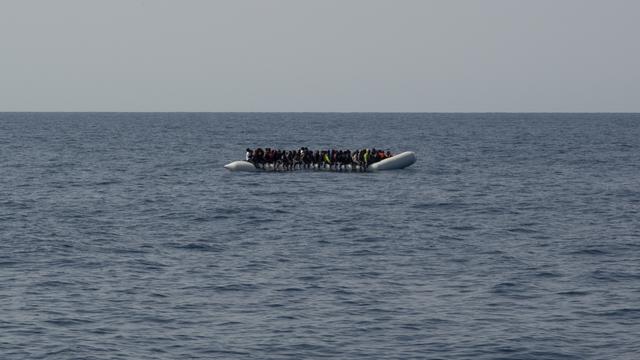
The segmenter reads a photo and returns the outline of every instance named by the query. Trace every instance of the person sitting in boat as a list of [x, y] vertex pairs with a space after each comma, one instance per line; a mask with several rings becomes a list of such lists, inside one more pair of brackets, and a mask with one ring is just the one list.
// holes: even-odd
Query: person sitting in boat
[[351, 160], [352, 164], [359, 166], [360, 164], [358, 157], [360, 151], [361, 150], [357, 149], [352, 153]]
[[362, 149], [361, 152], [360, 157], [361, 155], [361, 162], [364, 169], [366, 170], [367, 167], [369, 163], [369, 153], [368, 149]]
[[328, 151], [323, 151], [322, 154], [323, 166], [325, 169], [328, 165], [330, 168], [331, 164], [331, 159], [330, 159]]
[[374, 147], [370, 152], [370, 159], [369, 163], [372, 164], [378, 161], [378, 152]]
[[343, 154], [343, 165], [345, 166], [345, 170], [347, 165], [351, 166], [352, 162], [351, 158], [351, 154], [350, 150], [346, 150]]
[[254, 161], [253, 160], [253, 151], [249, 148], [247, 148], [246, 151], [245, 157], [245, 161], [250, 162]]
[[304, 149], [303, 147], [303, 157], [302, 159], [304, 168], [306, 169], [310, 169], [312, 164], [312, 152], [308, 150], [309, 149], [305, 147]]
[[316, 167], [317, 165], [317, 169], [318, 167], [319, 169], [322, 162], [320, 152], [319, 150], [316, 150], [313, 156], [313, 162]]
[[272, 155], [271, 150], [270, 148], [266, 148], [264, 154], [264, 161], [265, 165], [270, 164], [272, 161]]
[[281, 161], [280, 152], [281, 151], [273, 149], [273, 158], [274, 170], [278, 170], [278, 169], [281, 165]]
[[264, 153], [263, 149], [259, 148], [258, 148], [254, 151], [252, 161], [253, 162], [255, 167], [257, 168], [260, 166], [258, 165], [264, 164]]

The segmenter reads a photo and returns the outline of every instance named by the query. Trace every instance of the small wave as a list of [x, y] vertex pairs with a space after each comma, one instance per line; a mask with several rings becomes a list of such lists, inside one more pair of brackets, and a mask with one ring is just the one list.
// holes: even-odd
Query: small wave
[[247, 283], [243, 284], [231, 284], [215, 286], [214, 290], [218, 291], [227, 292], [234, 292], [253, 291], [257, 290], [258, 287], [254, 284], [250, 284]]
[[564, 291], [556, 293], [559, 295], [566, 296], [585, 296], [590, 294], [590, 292], [586, 291], [572, 290], [568, 290], [570, 291]]
[[547, 350], [547, 351], [538, 350], [536, 351], [524, 351], [526, 352], [519, 351], [517, 356], [510, 357], [508, 358], [529, 359], [552, 359], [573, 360], [571, 359], [579, 360], [584, 359], [584, 356], [572, 354], [564, 352], [554, 351]]
[[322, 277], [321, 276], [313, 275], [303, 275], [305, 276], [300, 276], [295, 279], [305, 282], [309, 282], [316, 281], [322, 279]]
[[89, 333], [98, 335], [102, 335], [113, 334], [117, 332], [117, 330], [113, 328], [94, 328], [96, 329], [85, 330]]
[[589, 248], [585, 249], [582, 249], [570, 252], [569, 251], [569, 255], [605, 255], [609, 254], [609, 252], [605, 250], [596, 248]]
[[535, 273], [536, 278], [537, 277], [548, 278], [555, 278], [562, 277], [562, 274], [556, 272], [546, 271], [542, 271]]
[[135, 322], [139, 322], [144, 323], [149, 322], [161, 324], [166, 324], [174, 322], [176, 320], [173, 318], [168, 318], [156, 316], [146, 316], [136, 320]]
[[121, 183], [121, 181], [119, 180], [104, 180], [97, 182], [92, 185], [99, 186], [103, 186], [117, 184]]
[[358, 228], [354, 226], [355, 227], [343, 227], [338, 230], [341, 232], [352, 232], [358, 230]]
[[461, 203], [441, 202], [434, 202], [432, 203], [421, 203], [412, 205], [411, 207], [415, 209], [435, 209], [433, 208], [442, 209], [453, 209], [462, 207], [466, 204]]
[[380, 255], [380, 252], [375, 251], [368, 249], [359, 249], [361, 250], [356, 250], [349, 252], [349, 255], [354, 256], [367, 256]]
[[159, 215], [159, 219], [170, 220], [183, 219], [187, 218], [187, 214], [185, 213], [173, 212], [170, 212]]
[[64, 281], [52, 280], [48, 281], [45, 281], [37, 283], [33, 286], [38, 287], [51, 288], [68, 286], [73, 285], [73, 283]]
[[514, 288], [518, 286], [518, 284], [511, 282], [501, 282], [503, 283], [496, 284], [494, 287], [494, 289], [499, 289]]
[[285, 305], [281, 303], [273, 303], [269, 304], [266, 304], [264, 305], [270, 308], [277, 308], [284, 307]]
[[378, 237], [370, 236], [366, 236], [364, 237], [355, 239], [352, 241], [359, 243], [375, 243], [383, 241], [385, 239]]
[[618, 318], [620, 318], [625, 320], [640, 319], [640, 308], [622, 308], [618, 309], [610, 310], [599, 312], [598, 315], [600, 316]]
[[340, 218], [334, 218], [329, 221], [334, 224], [351, 223], [353, 222], [353, 219], [346, 217], [348, 218], [342, 217], [338, 217]]
[[228, 215], [239, 214], [243, 212], [243, 210], [239, 208], [215, 208], [214, 211], [217, 214], [224, 215]]
[[67, 327], [71, 326], [75, 326], [87, 324], [94, 322], [91, 320], [86, 319], [70, 318], [57, 318], [55, 319], [45, 320], [45, 322], [53, 325]]
[[504, 255], [505, 253], [504, 251], [496, 249], [491, 249], [493, 250], [488, 250], [480, 252], [477, 254], [486, 255]]
[[249, 216], [245, 218], [248, 220], [243, 222], [239, 225], [251, 227], [255, 227], [257, 225], [270, 223], [275, 222], [283, 221], [282, 219], [266, 218], [254, 216]]
[[509, 282], [503, 282], [497, 284], [493, 286], [491, 292], [495, 294], [512, 298], [517, 299], [527, 299], [534, 298], [539, 296], [539, 294], [534, 294], [535, 289], [531, 286], [519, 283]]
[[441, 235], [437, 238], [440, 240], [446, 240], [461, 241], [465, 240], [464, 238], [447, 235]]
[[453, 258], [449, 261], [453, 263], [464, 264], [469, 262], [469, 259], [460, 257], [458, 258]]
[[252, 353], [248, 351], [230, 350], [210, 349], [206, 349], [201, 352], [208, 355], [219, 355], [223, 358], [226, 358], [232, 356], [241, 356], [246, 357], [252, 355]]
[[148, 270], [157, 270], [168, 267], [166, 266], [169, 266], [165, 264], [160, 262], [152, 261], [141, 259], [137, 259], [135, 260], [131, 260], [132, 263], [135, 263], [136, 266], [140, 266]]
[[506, 213], [511, 211], [505, 208], [489, 207], [486, 208], [485, 208], [478, 210], [478, 213], [483, 214], [491, 214], [493, 215]]
[[507, 229], [508, 232], [515, 233], [529, 234], [536, 233], [539, 231], [534, 229], [529, 228], [519, 227], [514, 227], [516, 228], [511, 228]]
[[337, 289], [333, 291], [332, 290], [332, 294], [337, 295], [344, 295], [349, 296], [354, 294], [354, 292], [345, 288], [341, 288], [343, 289]]
[[214, 245], [202, 243], [189, 243], [187, 244], [175, 244], [171, 246], [176, 249], [195, 251], [210, 252], [219, 252], [223, 250], [223, 247], [218, 245]]
[[288, 293], [293, 292], [301, 292], [305, 291], [305, 289], [296, 287], [290, 287], [288, 288], [275, 290], [278, 292], [284, 292]]
[[468, 231], [477, 230], [478, 228], [474, 226], [470, 225], [464, 225], [460, 226], [455, 226], [449, 227], [449, 229], [459, 231]]
[[115, 247], [110, 251], [116, 254], [142, 254], [147, 253], [147, 251], [138, 249], [129, 248]]
[[33, 204], [36, 202], [32, 201], [28, 201], [28, 205], [27, 202], [19, 202], [11, 200], [6, 200], [8, 201], [4, 201], [0, 202], [0, 206], [8, 208], [14, 210], [26, 210], [31, 209]]
[[591, 277], [597, 280], [612, 281], [635, 280], [640, 280], [640, 273], [633, 273], [610, 271], [600, 270], [596, 270], [591, 272]]

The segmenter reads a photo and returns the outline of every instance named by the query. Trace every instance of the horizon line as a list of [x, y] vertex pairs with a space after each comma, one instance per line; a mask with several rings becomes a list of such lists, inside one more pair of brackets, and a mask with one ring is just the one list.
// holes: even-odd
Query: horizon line
[[114, 113], [112, 114], [123, 113], [152, 113], [159, 114], [163, 113], [184, 114], [190, 113], [197, 114], [280, 114], [374, 114], [639, 114], [640, 111], [79, 111], [74, 110], [70, 111], [0, 111], [0, 114], [21, 113]]

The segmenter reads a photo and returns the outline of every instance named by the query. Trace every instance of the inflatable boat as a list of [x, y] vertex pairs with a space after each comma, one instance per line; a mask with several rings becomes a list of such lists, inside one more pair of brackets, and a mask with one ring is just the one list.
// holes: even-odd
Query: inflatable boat
[[[415, 163], [417, 159], [414, 152], [408, 151], [393, 156], [372, 164], [367, 167], [366, 171], [370, 172], [372, 171], [395, 170], [405, 168]], [[224, 166], [224, 168], [231, 171], [252, 172], [274, 171], [274, 167], [270, 164], [266, 164], [264, 168], [262, 166], [256, 167], [253, 163], [246, 161], [234, 161]], [[357, 165], [346, 165], [340, 170], [336, 168], [312, 166], [310, 169], [304, 169], [305, 170], [345, 171], [362, 171], [361, 167]], [[303, 169], [295, 170], [294, 171], [304, 170]]]

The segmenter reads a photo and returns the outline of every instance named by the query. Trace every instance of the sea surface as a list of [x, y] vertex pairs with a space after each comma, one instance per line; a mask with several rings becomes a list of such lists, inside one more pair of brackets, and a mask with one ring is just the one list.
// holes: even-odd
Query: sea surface
[[[640, 358], [640, 114], [551, 114], [189, 113], [0, 113], [0, 359], [636, 359]], [[415, 151], [419, 161], [408, 169], [376, 173], [294, 172], [284, 173], [230, 173], [222, 165], [243, 158], [246, 147], [381, 148], [394, 152]]]

